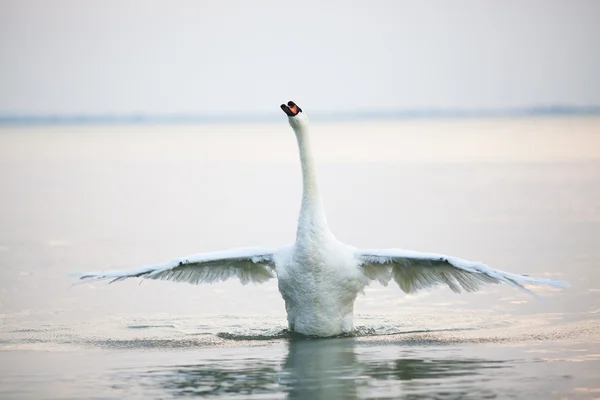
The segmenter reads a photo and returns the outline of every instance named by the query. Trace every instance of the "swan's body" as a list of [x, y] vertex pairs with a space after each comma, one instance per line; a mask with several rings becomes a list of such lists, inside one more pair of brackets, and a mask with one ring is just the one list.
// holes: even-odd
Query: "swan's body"
[[156, 265], [132, 270], [86, 273], [81, 275], [81, 279], [88, 281], [109, 279], [115, 281], [136, 277], [182, 281], [196, 284], [220, 281], [237, 276], [243, 284], [250, 282], [260, 283], [277, 276], [279, 290], [285, 301], [290, 331], [307, 335], [330, 336], [351, 332], [353, 328], [353, 307], [356, 297], [371, 281], [376, 280], [385, 286], [392, 278], [407, 294], [442, 283], [448, 285], [454, 292], [477, 291], [483, 284], [505, 282], [531, 293], [524, 285], [546, 285], [558, 287], [567, 286], [563, 282], [514, 274], [490, 268], [483, 264], [443, 255], [422, 253], [397, 249], [377, 250], [360, 250], [342, 243], [335, 238], [328, 226], [317, 183], [315, 167], [310, 150], [307, 116], [292, 102], [282, 106], [296, 135], [301, 159], [303, 182], [303, 195], [295, 244], [277, 249], [243, 248], [226, 251], [200, 254], [173, 260], [163, 265]]

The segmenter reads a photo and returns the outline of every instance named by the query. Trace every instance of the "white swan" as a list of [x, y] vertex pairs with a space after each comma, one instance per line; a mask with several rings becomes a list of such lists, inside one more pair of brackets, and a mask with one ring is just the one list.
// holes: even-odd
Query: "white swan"
[[295, 243], [278, 249], [258, 248], [242, 248], [225, 251], [199, 254], [173, 260], [167, 263], [129, 270], [77, 274], [85, 282], [108, 279], [113, 282], [135, 277], [178, 281], [196, 284], [217, 282], [237, 276], [243, 284], [250, 282], [261, 283], [277, 276], [279, 290], [285, 302], [290, 330], [301, 334], [326, 337], [351, 332], [353, 328], [353, 305], [358, 293], [374, 279], [385, 286], [392, 278], [404, 292], [409, 293], [444, 283], [454, 292], [477, 291], [483, 284], [504, 282], [529, 292], [525, 285], [546, 285], [565, 288], [564, 282], [515, 274], [491, 268], [483, 264], [445, 255], [396, 249], [376, 250], [360, 250], [338, 241], [329, 229], [317, 182], [315, 164], [310, 149], [309, 122], [305, 113], [292, 101], [280, 106], [288, 117], [297, 139], [302, 169], [303, 193]]

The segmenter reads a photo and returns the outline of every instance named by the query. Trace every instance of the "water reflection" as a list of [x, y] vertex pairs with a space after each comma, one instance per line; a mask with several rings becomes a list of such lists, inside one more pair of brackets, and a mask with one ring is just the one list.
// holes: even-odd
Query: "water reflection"
[[237, 360], [230, 365], [215, 365], [211, 363], [206, 363], [198, 365], [178, 366], [163, 370], [150, 371], [142, 376], [144, 385], [154, 387], [157, 383], [172, 396], [193, 396], [206, 397], [228, 395], [255, 395], [280, 392], [279, 386], [274, 379], [279, 369], [276, 363], [268, 361], [250, 362], [250, 360]]
[[[266, 395], [284, 396], [289, 399], [355, 399], [367, 396], [384, 397], [437, 398], [442, 397], [479, 398], [498, 395], [483, 383], [492, 378], [495, 370], [511, 367], [506, 361], [475, 359], [417, 357], [413, 352], [411, 357], [387, 357], [385, 352], [379, 352], [374, 357], [370, 352], [370, 348], [352, 338], [323, 340], [290, 340], [286, 359], [238, 359], [219, 362], [211, 361], [196, 365], [179, 366], [151, 371], [144, 373], [142, 382], [155, 388], [157, 384], [171, 396], [197, 396], [204, 397], [230, 395], [262, 397]], [[388, 354], [398, 352], [398, 347], [390, 343]]]
[[351, 338], [345, 339], [299, 340], [290, 342], [286, 359], [280, 375], [279, 382], [287, 393], [289, 399], [353, 399], [357, 398], [357, 381], [361, 374], [362, 367], [357, 360], [355, 349], [355, 341]]

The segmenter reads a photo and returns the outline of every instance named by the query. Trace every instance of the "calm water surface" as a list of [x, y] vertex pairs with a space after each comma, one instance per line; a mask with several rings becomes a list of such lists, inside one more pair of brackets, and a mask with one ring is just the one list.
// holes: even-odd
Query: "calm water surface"
[[323, 399], [382, 398], [503, 398], [600, 399], [600, 118], [549, 118], [545, 119], [423, 121], [316, 125], [313, 140], [330, 225], [339, 239], [361, 248], [396, 247], [453, 254], [511, 271], [566, 280], [572, 285], [568, 290], [540, 289], [539, 300], [508, 286], [493, 285], [478, 293], [457, 295], [444, 287], [410, 296], [393, 286], [371, 285], [355, 304], [357, 331], [352, 338], [309, 340], [286, 335], [284, 305], [274, 282], [248, 287], [234, 281], [202, 286], [150, 281], [71, 286], [70, 271], [133, 267], [193, 253], [247, 245], [280, 246], [293, 241], [301, 190], [295, 138], [284, 122], [272, 125], [0, 128], [0, 397], [9, 399], [150, 398], [199, 397]]

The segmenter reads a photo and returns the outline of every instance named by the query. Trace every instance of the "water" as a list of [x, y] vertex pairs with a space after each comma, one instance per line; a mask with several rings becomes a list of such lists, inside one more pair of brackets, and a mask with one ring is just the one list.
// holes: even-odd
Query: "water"
[[293, 241], [301, 188], [295, 141], [287, 124], [214, 126], [56, 127], [0, 128], [0, 184], [3, 189], [0, 212], [0, 398], [171, 398], [185, 396], [241, 398], [554, 398], [585, 399], [600, 398], [600, 118], [523, 119], [451, 120], [315, 125], [313, 141], [330, 225], [339, 239], [363, 248], [398, 247], [451, 254], [512, 271], [567, 280], [572, 286], [568, 290], [541, 289], [541, 301], [504, 285], [493, 285], [478, 293], [457, 295], [440, 288], [408, 297], [395, 286], [371, 285], [355, 304], [357, 331], [353, 337], [319, 340], [290, 337], [285, 330], [285, 310], [275, 282], [254, 286], [230, 282], [203, 286], [132, 280], [113, 285], [97, 284], [72, 287], [68, 272], [131, 267], [193, 253], [247, 245], [278, 246]]

